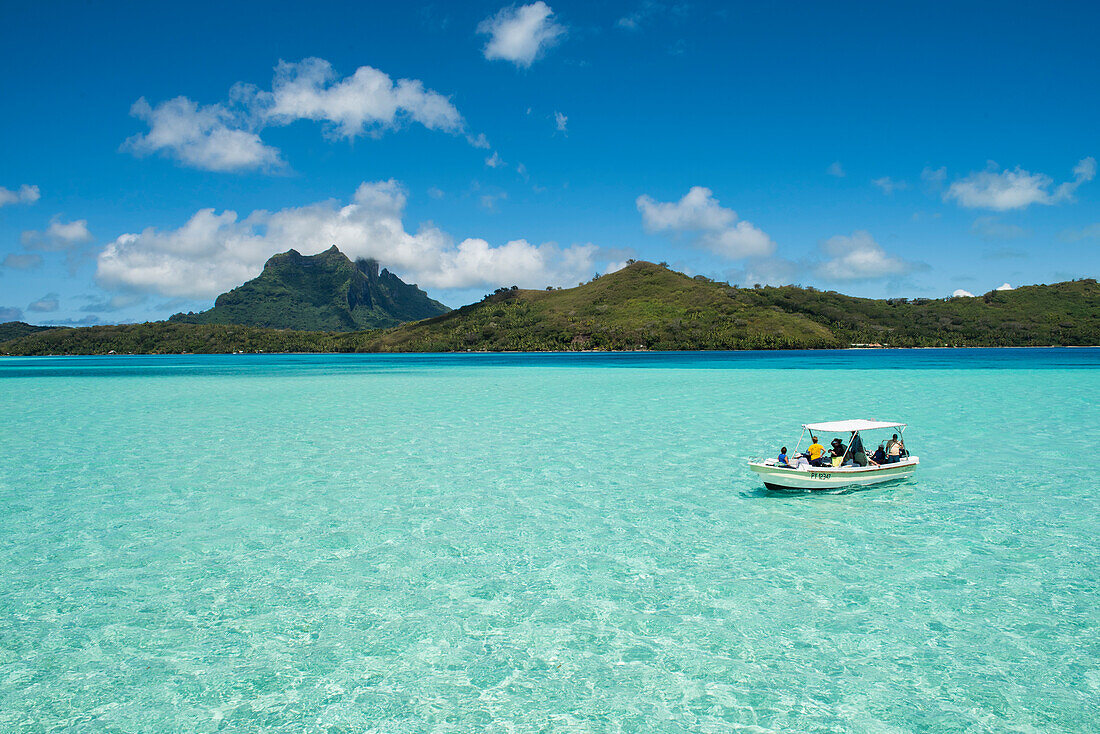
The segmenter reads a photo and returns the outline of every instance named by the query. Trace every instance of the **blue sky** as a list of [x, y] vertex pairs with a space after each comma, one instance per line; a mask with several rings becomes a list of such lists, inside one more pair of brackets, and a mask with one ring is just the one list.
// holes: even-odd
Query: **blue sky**
[[268, 3], [104, 4], [48, 2], [6, 6], [0, 36], [5, 114], [0, 117], [0, 318], [49, 323], [144, 321], [210, 305], [215, 295], [257, 274], [268, 255], [293, 247], [310, 254], [336, 244], [351, 255], [370, 255], [454, 307], [502, 285], [573, 285], [635, 257], [737, 283], [796, 283], [867, 296], [942, 296], [1095, 275], [1100, 237], [1100, 103], [1099, 6], [1093, 3], [787, 3], [553, 2], [545, 3], [308, 3], [278, 9]]

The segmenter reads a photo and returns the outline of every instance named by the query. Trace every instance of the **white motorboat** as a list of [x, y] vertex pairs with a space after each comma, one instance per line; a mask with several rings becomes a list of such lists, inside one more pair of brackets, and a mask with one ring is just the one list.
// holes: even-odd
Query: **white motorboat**
[[[870, 485], [907, 478], [913, 475], [920, 459], [903, 451], [899, 457], [888, 457], [886, 462], [877, 464], [869, 458], [865, 466], [853, 463], [852, 444], [863, 445], [861, 433], [895, 429], [901, 436], [907, 424], [856, 419], [802, 425], [803, 433], [790, 456], [789, 465], [782, 465], [775, 459], [748, 461], [749, 468], [762, 478], [766, 487], [773, 490], [827, 490]], [[823, 466], [811, 466], [805, 458], [798, 458], [798, 449], [807, 431], [813, 436], [846, 435], [848, 439], [844, 455]]]

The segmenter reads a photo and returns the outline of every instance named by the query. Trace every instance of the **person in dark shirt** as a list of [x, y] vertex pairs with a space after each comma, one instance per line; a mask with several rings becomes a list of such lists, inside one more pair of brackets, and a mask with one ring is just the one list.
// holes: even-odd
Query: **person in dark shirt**
[[853, 462], [856, 466], [864, 467], [868, 465], [868, 459], [860, 435], [855, 432], [850, 443], [850, 455]]
[[887, 458], [883, 445], [881, 442], [871, 458], [872, 463], [879, 465], [885, 463]]
[[845, 455], [847, 448], [839, 438], [834, 438], [831, 443], [831, 455], [834, 457], [842, 457]]

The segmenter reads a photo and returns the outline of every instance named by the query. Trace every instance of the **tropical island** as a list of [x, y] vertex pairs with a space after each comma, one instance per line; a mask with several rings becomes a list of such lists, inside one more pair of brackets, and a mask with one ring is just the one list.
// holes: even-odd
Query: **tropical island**
[[293, 250], [273, 256], [258, 277], [218, 297], [213, 308], [199, 313], [176, 314], [166, 321], [73, 328], [35, 326], [16, 321], [0, 325], [0, 355], [62, 355], [270, 352], [386, 352], [821, 349], [857, 346], [928, 347], [1085, 346], [1100, 344], [1100, 287], [1094, 278], [942, 299], [867, 299], [793, 285], [741, 288], [700, 276], [691, 277], [653, 262], [631, 261], [625, 267], [572, 288], [536, 290], [500, 288], [477, 302], [452, 311], [371, 260], [351, 261], [334, 246], [318, 255], [304, 256]]

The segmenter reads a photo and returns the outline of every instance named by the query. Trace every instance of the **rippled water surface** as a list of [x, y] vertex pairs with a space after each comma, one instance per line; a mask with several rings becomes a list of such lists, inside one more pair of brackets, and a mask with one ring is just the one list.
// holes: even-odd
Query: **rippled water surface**
[[[89, 732], [1076, 732], [1095, 731], [1100, 715], [1100, 504], [1095, 463], [1100, 439], [1100, 350], [928, 350], [924, 351], [631, 355], [268, 356], [0, 359], [0, 732]], [[847, 417], [906, 420], [907, 445], [923, 462], [909, 482], [844, 495], [767, 494], [744, 466], [744, 459], [793, 446], [803, 422]]]

